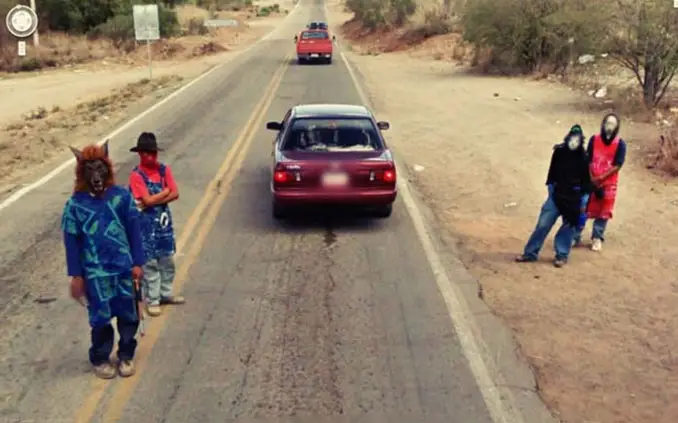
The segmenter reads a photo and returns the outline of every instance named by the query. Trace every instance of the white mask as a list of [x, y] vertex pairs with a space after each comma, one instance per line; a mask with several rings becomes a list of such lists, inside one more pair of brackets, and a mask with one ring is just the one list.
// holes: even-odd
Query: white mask
[[579, 148], [581, 143], [579, 137], [575, 135], [573, 135], [568, 138], [567, 143], [568, 148], [573, 151], [578, 149]]
[[603, 125], [603, 129], [604, 131], [607, 135], [611, 135], [618, 127], [618, 120], [613, 116], [609, 116], [605, 121]]

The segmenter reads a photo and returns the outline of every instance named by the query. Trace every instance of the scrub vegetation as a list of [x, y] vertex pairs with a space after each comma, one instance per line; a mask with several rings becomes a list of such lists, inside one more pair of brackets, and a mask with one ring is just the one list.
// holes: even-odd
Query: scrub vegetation
[[[456, 43], [450, 46], [451, 53], [443, 51], [438, 55], [465, 60], [478, 72], [486, 74], [519, 75], [554, 75], [563, 80], [601, 72], [599, 67], [578, 63], [578, 58], [589, 55], [619, 82], [620, 74], [628, 77], [616, 87], [611, 87], [609, 97], [616, 96], [617, 101], [634, 113], [639, 112], [654, 119], [656, 110], [669, 109], [673, 100], [672, 83], [678, 70], [678, 12], [668, 0], [608, 0], [597, 2], [578, 0], [446, 0], [441, 3], [428, 3], [424, 0], [346, 0], [346, 7], [355, 17], [345, 25], [346, 35], [357, 34], [363, 39], [370, 33], [391, 41], [382, 45], [385, 51], [397, 50], [423, 43], [431, 37], [456, 35]], [[674, 131], [666, 129], [657, 152], [661, 157], [655, 166], [672, 173], [678, 165], [678, 140], [674, 138]], [[675, 109], [669, 118], [657, 119], [670, 129], [678, 123]]]
[[[281, 13], [280, 7], [268, 7], [263, 11], [253, 5], [252, 0], [174, 0], [157, 2], [149, 0], [42, 0], [37, 3], [40, 22], [40, 46], [36, 49], [28, 42], [27, 56], [21, 58], [17, 54], [16, 39], [8, 32], [4, 25], [0, 25], [0, 72], [14, 72], [31, 71], [87, 62], [95, 60], [134, 56], [137, 50], [144, 54], [146, 48], [134, 40], [133, 4], [158, 4], [161, 40], [153, 44], [156, 55], [165, 58], [181, 57], [183, 51], [190, 50], [197, 54], [182, 55], [192, 57], [196, 55], [209, 54], [227, 49], [233, 34], [245, 28], [244, 21], [251, 17], [264, 16]], [[212, 30], [204, 26], [205, 19], [232, 18], [241, 22], [240, 28], [223, 28]], [[0, 15], [4, 16], [18, 1], [12, 0], [0, 0]], [[195, 37], [202, 37], [204, 46], [195, 46]], [[20, 2], [28, 5], [28, 0]]]

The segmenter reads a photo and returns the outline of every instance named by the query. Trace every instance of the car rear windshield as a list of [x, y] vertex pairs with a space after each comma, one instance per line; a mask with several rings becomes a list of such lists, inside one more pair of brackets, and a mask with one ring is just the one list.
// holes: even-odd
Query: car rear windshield
[[288, 151], [322, 152], [335, 151], [339, 152], [362, 151], [378, 151], [384, 148], [373, 121], [367, 118], [346, 118], [336, 119], [314, 118], [298, 118], [293, 121], [281, 149]]
[[309, 39], [328, 39], [329, 37], [328, 33], [323, 31], [319, 31], [315, 32], [303, 32], [302, 35], [302, 39], [306, 40]]

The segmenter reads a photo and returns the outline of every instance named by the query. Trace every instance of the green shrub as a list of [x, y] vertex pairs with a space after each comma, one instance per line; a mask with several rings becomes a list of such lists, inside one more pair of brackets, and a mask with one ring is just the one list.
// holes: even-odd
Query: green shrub
[[492, 0], [476, 0], [468, 3], [462, 17], [465, 40], [482, 49], [489, 49], [491, 53], [491, 66], [505, 72], [532, 72], [544, 65], [552, 66], [554, 70], [566, 68], [572, 57], [581, 53], [595, 52], [597, 45], [595, 40], [600, 40], [604, 29], [600, 22], [605, 20], [599, 12], [600, 4], [578, 0], [506, 0], [499, 2]]
[[354, 13], [354, 17], [366, 27], [370, 29], [375, 29], [386, 24], [387, 22], [386, 15], [388, 11], [388, 4], [383, 0], [347, 0], [346, 3], [348, 10]]
[[193, 17], [188, 21], [186, 31], [187, 35], [204, 35], [210, 32], [205, 25], [205, 18]]
[[92, 38], [106, 38], [112, 41], [116, 48], [127, 51], [129, 51], [133, 49], [135, 45], [135, 35], [133, 17], [129, 14], [115, 16], [91, 30], [88, 35]]

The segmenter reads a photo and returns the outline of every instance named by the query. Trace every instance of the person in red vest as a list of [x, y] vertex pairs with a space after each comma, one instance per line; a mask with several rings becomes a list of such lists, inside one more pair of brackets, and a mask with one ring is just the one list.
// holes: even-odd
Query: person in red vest
[[[589, 168], [594, 189], [587, 206], [587, 217], [593, 220], [591, 251], [601, 251], [605, 232], [608, 222], [612, 218], [617, 194], [619, 172], [625, 161], [626, 153], [626, 143], [619, 137], [620, 119], [616, 114], [610, 113], [603, 118], [600, 133], [591, 137], [588, 144], [587, 151], [590, 162]], [[581, 232], [575, 236], [575, 244], [581, 244]]]

